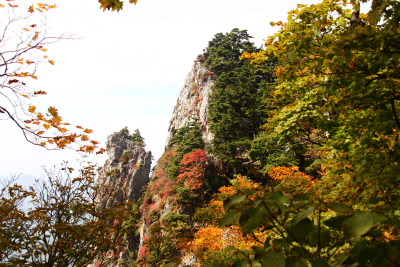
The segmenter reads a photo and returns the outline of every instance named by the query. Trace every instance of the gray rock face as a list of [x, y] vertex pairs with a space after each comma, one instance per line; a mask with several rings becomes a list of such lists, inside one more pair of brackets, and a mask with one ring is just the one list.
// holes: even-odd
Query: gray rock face
[[213, 84], [213, 74], [206, 69], [201, 62], [197, 61], [194, 64], [191, 70], [187, 76], [173, 112], [168, 130], [168, 134], [166, 144], [168, 144], [173, 135], [173, 131], [187, 125], [196, 118], [198, 118], [200, 123], [203, 134], [203, 139], [205, 143], [210, 143], [214, 135], [209, 131], [208, 112], [208, 108], [210, 101], [211, 88]]
[[[149, 177], [151, 169], [152, 157], [150, 151], [146, 151], [142, 146], [138, 145], [131, 141], [125, 136], [118, 133], [114, 133], [108, 136], [106, 143], [106, 147], [109, 158], [106, 161], [103, 167], [99, 169], [99, 176], [96, 182], [99, 186], [108, 185], [114, 190], [114, 194], [112, 198], [105, 199], [101, 204], [109, 207], [125, 201], [135, 201], [141, 197], [141, 191], [150, 181]], [[140, 242], [139, 235], [135, 235], [130, 236], [120, 253], [119, 258], [125, 260], [130, 258], [129, 252], [138, 250]], [[111, 262], [108, 266], [120, 266]], [[90, 267], [96, 266], [91, 263]]]
[[116, 191], [115, 196], [107, 205], [113, 205], [111, 203], [136, 200], [141, 197], [141, 193], [142, 187], [146, 186], [149, 182], [149, 176], [151, 168], [151, 151], [147, 152], [142, 146], [136, 144], [120, 134], [115, 133], [108, 136], [106, 143], [107, 152], [109, 157], [106, 161], [103, 168], [99, 169], [99, 178], [97, 182], [101, 185], [109, 185]]

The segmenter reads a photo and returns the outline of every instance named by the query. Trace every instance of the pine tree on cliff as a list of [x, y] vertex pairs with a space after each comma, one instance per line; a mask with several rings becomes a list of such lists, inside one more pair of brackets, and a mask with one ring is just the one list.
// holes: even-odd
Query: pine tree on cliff
[[244, 30], [240, 30], [235, 28], [229, 33], [224, 34], [220, 33], [216, 34], [212, 41], [209, 42], [209, 46], [205, 55], [205, 65], [218, 76], [212, 88], [211, 103], [209, 109], [210, 128], [214, 135], [211, 152], [219, 158], [227, 162], [236, 169], [242, 162], [246, 152], [251, 148], [251, 142], [260, 131], [260, 126], [266, 123], [268, 107], [264, 101], [268, 92], [268, 86], [273, 80], [273, 73], [272, 69], [274, 62], [272, 61], [262, 65], [252, 65], [247, 61], [243, 61], [239, 60], [239, 56], [245, 51], [258, 51], [253, 43], [248, 40], [252, 37]]

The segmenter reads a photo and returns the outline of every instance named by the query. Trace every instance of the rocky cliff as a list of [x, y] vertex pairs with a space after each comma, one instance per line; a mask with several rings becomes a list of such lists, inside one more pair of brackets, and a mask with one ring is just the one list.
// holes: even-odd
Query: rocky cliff
[[151, 167], [151, 152], [146, 150], [140, 145], [138, 145], [131, 141], [125, 136], [117, 133], [113, 133], [107, 137], [106, 147], [109, 158], [106, 161], [104, 165], [99, 171], [99, 176], [98, 183], [101, 185], [110, 185], [116, 192], [116, 198], [112, 199], [109, 204], [110, 206], [114, 202], [119, 202], [136, 200], [141, 197], [141, 189], [148, 184]]
[[206, 69], [202, 63], [203, 56], [200, 56], [196, 61], [187, 76], [185, 80], [183, 88], [181, 90], [170, 121], [166, 143], [168, 144], [174, 133], [178, 129], [188, 125], [188, 123], [197, 119], [201, 126], [204, 143], [210, 143], [213, 137], [212, 133], [209, 131], [208, 112], [208, 108], [210, 101], [211, 88], [213, 84], [213, 74]]
[[[108, 136], [106, 143], [106, 147], [109, 158], [106, 161], [103, 167], [99, 169], [99, 176], [97, 180], [97, 185], [102, 186], [109, 186], [115, 192], [111, 198], [107, 197], [103, 199], [103, 205], [110, 206], [127, 201], [136, 202], [142, 195], [142, 190], [150, 181], [149, 177], [151, 169], [152, 159], [151, 152], [146, 150], [142, 145], [131, 141], [129, 135], [117, 133], [114, 133]], [[119, 248], [119, 255], [117, 256], [121, 261], [132, 257], [129, 252], [137, 251], [140, 242], [138, 234], [132, 233], [125, 244], [123, 248]], [[113, 264], [109, 266], [117, 266]]]

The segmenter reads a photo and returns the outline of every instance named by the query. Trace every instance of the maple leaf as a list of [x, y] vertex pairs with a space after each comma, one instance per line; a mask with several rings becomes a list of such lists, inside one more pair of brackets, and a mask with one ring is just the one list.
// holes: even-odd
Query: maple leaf
[[45, 132], [44, 131], [41, 131], [37, 132], [37, 135], [41, 135]]
[[50, 125], [48, 124], [44, 124], [43, 126], [47, 131], [50, 127]]
[[13, 5], [9, 3], [8, 5], [13, 8], [18, 7], [18, 5]]
[[89, 134], [93, 132], [93, 130], [87, 128], [83, 130], [85, 131], [84, 132]]
[[52, 107], [50, 107], [49, 106], [48, 111], [54, 118], [57, 118], [58, 117], [58, 113], [56, 108]]
[[33, 5], [29, 7], [28, 11], [29, 13], [33, 13], [34, 12], [34, 8]]
[[28, 60], [25, 62], [29, 65], [35, 63], [35, 62]]
[[87, 135], [83, 134], [81, 137], [81, 140], [84, 141], [88, 141], [89, 139]]
[[83, 129], [83, 127], [82, 127], [78, 125], [77, 124], [76, 128], [81, 129]]
[[52, 60], [48, 60], [48, 62], [52, 65], [54, 65], [54, 61]]

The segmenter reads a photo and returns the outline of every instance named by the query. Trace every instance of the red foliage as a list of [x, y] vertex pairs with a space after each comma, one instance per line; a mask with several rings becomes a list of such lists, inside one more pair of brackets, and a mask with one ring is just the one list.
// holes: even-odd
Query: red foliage
[[179, 169], [180, 173], [177, 177], [177, 181], [184, 181], [184, 186], [192, 190], [198, 189], [203, 185], [204, 181], [204, 174], [206, 169], [208, 165], [208, 161], [209, 159], [204, 150], [200, 149], [184, 156], [180, 163], [181, 165]]
[[145, 245], [143, 245], [140, 250], [139, 253], [139, 259], [141, 259], [147, 255], [146, 250], [147, 246]]

